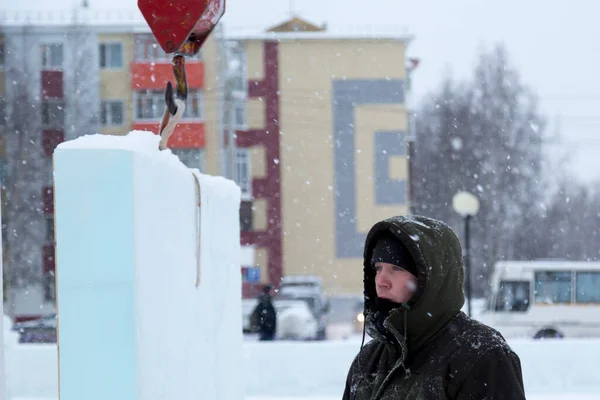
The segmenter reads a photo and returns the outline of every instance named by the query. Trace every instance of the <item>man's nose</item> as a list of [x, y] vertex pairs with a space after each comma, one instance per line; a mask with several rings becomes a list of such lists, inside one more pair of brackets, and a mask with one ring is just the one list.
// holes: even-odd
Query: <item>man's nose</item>
[[379, 271], [376, 276], [376, 285], [380, 287], [386, 288], [390, 286], [389, 283], [390, 283], [388, 275], [383, 271]]

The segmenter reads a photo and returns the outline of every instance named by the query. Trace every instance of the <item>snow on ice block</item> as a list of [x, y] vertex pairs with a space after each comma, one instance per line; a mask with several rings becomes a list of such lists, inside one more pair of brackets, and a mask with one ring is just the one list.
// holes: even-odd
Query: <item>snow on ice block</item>
[[[59, 388], [61, 400], [200, 399], [239, 400], [243, 399], [242, 366], [241, 288], [239, 224], [240, 189], [230, 180], [201, 174], [184, 166], [171, 151], [158, 151], [159, 137], [149, 132], [134, 131], [125, 136], [88, 135], [59, 145], [54, 154], [58, 324]], [[201, 205], [198, 209], [198, 182], [200, 187]]]

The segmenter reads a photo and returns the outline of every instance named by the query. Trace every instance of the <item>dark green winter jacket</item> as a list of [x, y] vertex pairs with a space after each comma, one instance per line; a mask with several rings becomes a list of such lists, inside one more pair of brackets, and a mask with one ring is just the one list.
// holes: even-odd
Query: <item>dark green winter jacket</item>
[[[343, 400], [388, 400], [445, 399], [501, 400], [525, 399], [520, 360], [498, 332], [470, 318], [460, 311], [464, 303], [463, 288], [463, 268], [460, 243], [454, 232], [444, 223], [424, 217], [409, 216], [389, 218], [374, 225], [366, 239], [364, 254], [365, 329], [373, 339], [362, 348], [350, 367]], [[405, 244], [416, 263], [418, 274], [418, 295], [401, 308], [396, 308], [384, 316], [376, 305], [375, 272], [370, 261], [375, 239], [383, 231], [391, 231]]]

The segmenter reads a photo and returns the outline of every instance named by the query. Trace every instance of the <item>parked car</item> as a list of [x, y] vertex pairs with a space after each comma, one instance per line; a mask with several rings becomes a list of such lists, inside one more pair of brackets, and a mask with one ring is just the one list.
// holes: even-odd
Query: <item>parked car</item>
[[306, 304], [316, 322], [316, 330], [315, 339], [322, 340], [326, 338], [326, 333], [328, 309], [328, 302], [326, 298], [325, 300], [317, 293], [310, 293], [284, 292], [286, 293], [279, 292], [274, 300], [274, 305], [286, 301], [300, 301]]
[[355, 335], [362, 335], [364, 323], [364, 317], [363, 313], [364, 303], [364, 298], [362, 294], [337, 294], [330, 297], [330, 311], [328, 319], [328, 337], [332, 339], [346, 339]]
[[249, 298], [247, 299], [242, 299], [242, 327], [244, 333], [252, 333], [256, 332], [256, 327], [252, 326], [251, 319], [252, 314], [258, 303], [258, 299], [254, 298]]
[[279, 299], [276, 304], [279, 308], [277, 315], [277, 328], [276, 337], [280, 340], [312, 340], [319, 339], [319, 329], [317, 321], [314, 317], [312, 312], [305, 301], [289, 300]]
[[321, 340], [326, 338], [326, 329], [328, 324], [329, 308], [330, 310], [329, 300], [325, 294], [322, 278], [315, 275], [288, 275], [283, 277], [278, 291], [277, 298], [284, 299], [293, 299], [306, 301], [318, 325], [317, 339]]
[[[294, 339], [301, 340], [316, 339], [318, 335], [318, 325], [306, 301], [297, 299], [290, 299], [274, 298], [273, 301], [277, 316], [277, 338], [282, 339]], [[243, 320], [242, 324], [244, 333], [253, 333], [257, 332], [257, 327], [252, 325], [251, 316], [254, 309], [258, 303], [258, 299], [244, 299], [242, 303], [242, 316]]]
[[[328, 322], [329, 306], [329, 301], [324, 292], [322, 280], [320, 277], [312, 275], [288, 275], [283, 277], [277, 293], [273, 298], [273, 304], [278, 314], [283, 310], [290, 301], [302, 301], [307, 305], [317, 325], [315, 339], [321, 340], [326, 338], [326, 330]], [[242, 302], [242, 318], [243, 332], [248, 333], [255, 332], [255, 327], [251, 326], [250, 317], [257, 303], [258, 299], [244, 299]]]
[[57, 321], [57, 317], [56, 312], [33, 320], [20, 322], [14, 324], [12, 329], [19, 333], [19, 343], [56, 343], [57, 339], [56, 331]]
[[318, 292], [324, 296], [324, 291], [322, 279], [321, 277], [314, 275], [287, 275], [281, 278], [281, 283], [279, 289], [279, 293], [289, 291], [302, 290], [307, 291]]

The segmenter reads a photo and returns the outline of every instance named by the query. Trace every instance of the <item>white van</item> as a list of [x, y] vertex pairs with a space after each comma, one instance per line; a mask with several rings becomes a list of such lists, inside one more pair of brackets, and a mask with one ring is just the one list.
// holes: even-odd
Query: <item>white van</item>
[[600, 262], [578, 262], [555, 260], [540, 260], [536, 261], [505, 261], [496, 263], [491, 282], [491, 292], [486, 309], [477, 319], [495, 328], [505, 337], [552, 338], [575, 337], [589, 337], [600, 336]]

